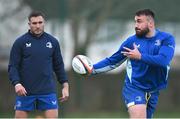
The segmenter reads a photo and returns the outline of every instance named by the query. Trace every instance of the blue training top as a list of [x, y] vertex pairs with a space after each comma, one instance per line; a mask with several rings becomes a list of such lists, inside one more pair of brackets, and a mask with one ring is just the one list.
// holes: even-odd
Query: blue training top
[[9, 74], [9, 78], [13, 85], [16, 85], [17, 83], [21, 83], [25, 88], [27, 92], [27, 95], [32, 95], [45, 94], [54, 93], [56, 92], [54, 76], [53, 71], [56, 75], [58, 80], [61, 84], [65, 82], [67, 82], [66, 74], [65, 73], [63, 60], [61, 54], [60, 47], [58, 41], [52, 36], [44, 32], [39, 38], [35, 36], [29, 32], [27, 32], [15, 41], [11, 50], [8, 70]]
[[[121, 64], [126, 60], [127, 60], [126, 74], [125, 83], [132, 83], [133, 85], [146, 91], [152, 91], [159, 90], [166, 87], [167, 84], [168, 72], [170, 68], [170, 63], [173, 57], [175, 48], [175, 41], [173, 36], [167, 33], [156, 30], [156, 32], [155, 36], [150, 38], [142, 37], [140, 38], [135, 35], [134, 35], [130, 37], [124, 42], [123, 42], [118, 51], [114, 53], [111, 57], [105, 59], [93, 65], [94, 71], [93, 69], [93, 74], [95, 74], [105, 72], [113, 69], [117, 67]], [[138, 47], [139, 52], [140, 50], [141, 56], [141, 60], [129, 59], [122, 54], [121, 51], [124, 51], [123, 47], [127, 47], [131, 49], [134, 49], [133, 44], [134, 42]]]

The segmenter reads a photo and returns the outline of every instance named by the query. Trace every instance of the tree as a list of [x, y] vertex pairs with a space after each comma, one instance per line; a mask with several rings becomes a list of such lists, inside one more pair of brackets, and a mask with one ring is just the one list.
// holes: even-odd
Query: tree
[[[94, 35], [95, 36], [98, 30], [101, 26], [109, 17], [113, 12], [113, 10], [116, 10], [119, 5], [124, 5], [122, 4], [126, 1], [125, 0], [121, 1], [117, 0], [109, 1], [111, 0], [59, 0], [61, 1], [55, 0], [50, 1], [48, 0], [36, 0], [36, 2], [35, 3], [30, 0], [24, 0], [24, 3], [30, 5], [32, 9], [44, 11], [48, 17], [48, 19], [55, 19], [55, 18], [60, 20], [65, 19], [70, 21], [71, 29], [73, 38], [74, 50], [73, 56], [77, 54], [86, 54], [90, 43], [94, 41], [95, 39]], [[85, 36], [83, 40], [80, 40], [81, 30], [82, 26], [85, 32]], [[40, 5], [45, 7], [39, 7]], [[65, 5], [61, 5], [61, 3], [63, 4]], [[61, 12], [64, 11], [65, 13]]]
[[[100, 27], [109, 20], [113, 19], [120, 20], [126, 20], [130, 19], [133, 20], [134, 13], [139, 9], [146, 8], [150, 8], [157, 12], [158, 16], [158, 20], [176, 20], [180, 19], [177, 15], [173, 15], [172, 13], [177, 13], [178, 11], [178, 7], [179, 0], [173, 0], [173, 2], [169, 2], [168, 0], [158, 0], [158, 2], [163, 2], [163, 6], [162, 8], [161, 4], [157, 4], [157, 0], [153, 0], [149, 1], [141, 0], [136, 1], [134, 0], [50, 0], [52, 1], [46, 0], [36, 0], [36, 2], [35, 2], [31, 0], [23, 0], [23, 2], [31, 7], [32, 9], [44, 11], [48, 17], [48, 19], [58, 19], [61, 21], [65, 21], [69, 20], [70, 22], [71, 28], [71, 32], [73, 37], [73, 41], [72, 41], [74, 45], [73, 50], [74, 48], [73, 56], [77, 54], [86, 54], [88, 48], [90, 44], [96, 40], [95, 36]], [[84, 34], [83, 41], [80, 37], [82, 33], [81, 31], [83, 26], [83, 32]], [[165, 9], [168, 8], [170, 7], [173, 9]], [[122, 27], [124, 27], [123, 24]], [[168, 5], [171, 4], [170, 6]], [[169, 13], [167, 14], [164, 13]], [[168, 17], [165, 16], [170, 16]]]
[[[14, 1], [8, 0], [1, 0], [0, 3], [1, 7], [0, 18], [1, 23], [0, 21], [1, 28], [0, 31], [0, 46], [1, 50], [0, 51], [0, 55], [4, 57], [8, 55], [9, 55], [9, 50], [14, 39], [15, 41], [16, 36], [20, 31], [19, 25], [20, 27], [22, 23], [26, 18], [25, 14], [27, 14], [28, 10], [29, 10], [27, 6], [24, 6], [23, 2], [22, 4], [22, 0], [12, 0]], [[9, 4], [10, 3], [12, 4]]]

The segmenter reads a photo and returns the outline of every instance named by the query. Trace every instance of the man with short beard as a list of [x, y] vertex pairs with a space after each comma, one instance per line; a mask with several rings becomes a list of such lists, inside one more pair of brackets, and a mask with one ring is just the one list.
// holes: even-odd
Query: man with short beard
[[45, 17], [43, 13], [34, 11], [29, 15], [28, 20], [29, 28], [28, 32], [17, 38], [12, 47], [10, 55], [9, 68], [8, 70], [9, 74], [9, 78], [15, 89], [16, 94], [15, 109], [15, 118], [27, 118], [30, 111], [36, 110], [40, 110], [44, 112], [44, 116], [47, 118], [58, 118], [58, 103], [56, 91], [56, 86], [54, 78], [55, 78], [53, 73], [57, 74], [56, 75], [57, 79], [62, 86], [62, 91], [61, 103], [67, 100], [69, 96], [69, 87], [68, 80], [65, 72], [63, 59], [61, 53], [60, 46], [58, 40], [49, 34], [44, 31], [45, 21]]
[[174, 55], [175, 43], [174, 37], [168, 33], [155, 29], [155, 25], [154, 14], [151, 10], [147, 9], [143, 9], [145, 10], [140, 10], [136, 12], [135, 17], [135, 30], [136, 34], [130, 37], [124, 42], [121, 45], [118, 51], [111, 56], [102, 60], [99, 62], [93, 65], [93, 71], [87, 73], [94, 75], [100, 73], [109, 71], [117, 67], [122, 64], [127, 59], [127, 69], [126, 67], [127, 72], [124, 85], [122, 94], [126, 105], [128, 109], [128, 111], [130, 118], [152, 118], [154, 112], [157, 104], [159, 95], [159, 91], [167, 86], [167, 82], [168, 74], [170, 67], [170, 63]]

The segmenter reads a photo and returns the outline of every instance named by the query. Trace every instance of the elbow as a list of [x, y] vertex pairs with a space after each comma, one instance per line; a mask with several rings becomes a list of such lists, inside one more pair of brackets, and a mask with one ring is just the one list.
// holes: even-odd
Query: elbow
[[159, 67], [166, 67], [170, 64], [164, 63], [159, 65], [161, 66]]
[[171, 63], [169, 61], [165, 60], [161, 61], [159, 61], [158, 65], [162, 67], [166, 67]]

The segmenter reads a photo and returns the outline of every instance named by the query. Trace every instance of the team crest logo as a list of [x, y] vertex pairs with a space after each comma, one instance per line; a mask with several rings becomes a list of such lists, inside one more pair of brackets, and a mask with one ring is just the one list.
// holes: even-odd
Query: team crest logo
[[51, 42], [47, 42], [46, 45], [47, 48], [52, 48], [52, 43]]
[[154, 45], [159, 46], [161, 45], [161, 41], [159, 40], [160, 39], [156, 40]]
[[142, 97], [141, 96], [137, 96], [136, 95], [135, 100], [139, 102], [142, 101]]
[[21, 107], [22, 104], [21, 101], [17, 101], [16, 106], [17, 107]]

